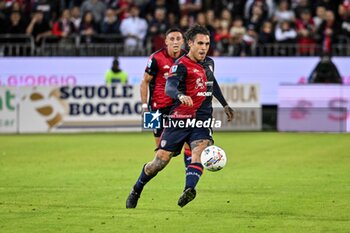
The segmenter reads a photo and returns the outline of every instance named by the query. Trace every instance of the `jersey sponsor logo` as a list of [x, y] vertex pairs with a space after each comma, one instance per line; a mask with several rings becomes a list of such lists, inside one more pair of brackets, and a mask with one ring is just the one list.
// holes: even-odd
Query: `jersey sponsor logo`
[[212, 92], [199, 92], [198, 91], [197, 96], [212, 96]]
[[171, 72], [173, 73], [177, 71], [177, 69], [178, 65], [174, 65], [173, 67], [172, 65]]

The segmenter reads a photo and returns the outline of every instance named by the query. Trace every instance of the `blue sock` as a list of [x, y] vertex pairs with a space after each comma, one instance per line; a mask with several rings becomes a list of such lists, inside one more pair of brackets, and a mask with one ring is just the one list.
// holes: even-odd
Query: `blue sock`
[[198, 182], [203, 171], [203, 167], [201, 163], [190, 163], [192, 164], [188, 165], [186, 173], [186, 184], [185, 189], [190, 188], [195, 188]]
[[191, 158], [192, 154], [190, 149], [185, 149], [184, 152], [184, 161], [185, 167], [186, 169], [191, 162], [192, 156]]
[[141, 193], [144, 187], [151, 179], [157, 175], [157, 174], [150, 176], [145, 173], [144, 168], [145, 170], [145, 164], [144, 167], [143, 166], [142, 171], [138, 179], [133, 188], [135, 192], [136, 191], [138, 194], [142, 194]]

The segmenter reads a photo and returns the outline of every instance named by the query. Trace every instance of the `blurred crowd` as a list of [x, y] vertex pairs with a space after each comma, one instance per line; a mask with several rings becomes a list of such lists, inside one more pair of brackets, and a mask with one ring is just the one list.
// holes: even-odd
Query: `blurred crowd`
[[175, 26], [185, 31], [194, 23], [206, 26], [211, 33], [211, 46], [210, 55], [243, 56], [248, 56], [252, 54], [252, 49], [258, 46], [273, 44], [295, 44], [299, 55], [305, 55], [314, 54], [316, 48], [321, 48], [323, 52], [330, 52], [333, 44], [350, 44], [350, 0], [50, 0], [0, 0], [0, 34], [23, 34], [32, 35], [38, 44], [44, 36], [52, 35], [63, 38], [73, 35], [80, 35], [86, 38], [86, 43], [92, 42], [93, 35], [101, 34], [122, 35], [125, 46], [132, 47], [142, 46], [146, 41], [152, 44], [152, 49], [157, 50], [163, 46], [164, 35], [167, 29]]

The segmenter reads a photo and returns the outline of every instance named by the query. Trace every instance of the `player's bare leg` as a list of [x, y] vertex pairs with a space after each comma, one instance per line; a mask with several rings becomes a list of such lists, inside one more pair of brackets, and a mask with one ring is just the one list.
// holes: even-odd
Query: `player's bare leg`
[[137, 181], [133, 187], [127, 199], [126, 204], [126, 208], [135, 208], [137, 205], [138, 199], [139, 199], [144, 186], [154, 177], [156, 176], [158, 172], [165, 168], [166, 166], [169, 162], [171, 158], [173, 153], [165, 150], [159, 149], [156, 154], [154, 159], [146, 164], [145, 164], [139, 177]]
[[165, 168], [165, 167], [169, 162], [172, 156], [172, 152], [167, 151], [160, 149], [157, 152], [155, 157], [154, 160], [148, 163], [144, 166], [144, 170], [146, 174], [150, 176], [155, 175], [160, 171]]
[[203, 171], [203, 167], [200, 161], [200, 157], [203, 150], [208, 146], [212, 144], [212, 140], [196, 140], [191, 143], [192, 155], [192, 159], [191, 164], [188, 165], [186, 173], [186, 183], [185, 188], [183, 193], [180, 197], [178, 201], [178, 205], [181, 207], [185, 206], [188, 203], [193, 200], [196, 196], [196, 192], [195, 188], [201, 176]]
[[[187, 167], [191, 162], [191, 158], [192, 154], [190, 146], [186, 143], [184, 145], [184, 160], [185, 168], [187, 168]], [[156, 147], [158, 147], [160, 141], [160, 137], [154, 137], [155, 141]], [[174, 154], [174, 156], [177, 156], [177, 154]]]

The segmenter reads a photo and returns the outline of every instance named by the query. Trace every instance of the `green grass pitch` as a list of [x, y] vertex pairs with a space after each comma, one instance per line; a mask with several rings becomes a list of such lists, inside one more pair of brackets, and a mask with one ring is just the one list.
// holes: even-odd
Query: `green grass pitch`
[[151, 133], [110, 133], [104, 134], [48, 135], [0, 135], [0, 233], [69, 232], [123, 232], [127, 233], [140, 232], [164, 232], [168, 233], [203, 232], [207, 233], [218, 232], [265, 232], [346, 233], [350, 232], [350, 134], [239, 133], [215, 133], [216, 145], [223, 147], [228, 155], [227, 167], [216, 173], [205, 171], [197, 187], [197, 198], [183, 208], [177, 207], [177, 201], [183, 190], [185, 175], [182, 156], [173, 159], [166, 169], [162, 172], [146, 186], [136, 209], [125, 209], [125, 201], [145, 162], [154, 158], [154, 143]]

